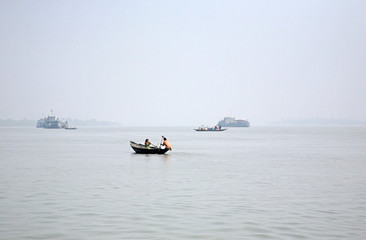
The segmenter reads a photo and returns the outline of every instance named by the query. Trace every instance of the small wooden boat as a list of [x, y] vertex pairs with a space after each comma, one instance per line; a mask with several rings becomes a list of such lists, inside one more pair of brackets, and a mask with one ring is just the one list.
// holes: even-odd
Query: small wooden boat
[[218, 125], [214, 127], [201, 126], [196, 129], [193, 130], [197, 131], [201, 131], [205, 132], [210, 131], [224, 131], [228, 129], [226, 128], [227, 129], [222, 129], [221, 126]]
[[74, 127], [69, 127], [69, 126], [64, 129], [66, 130], [76, 130], [78, 128]]
[[146, 145], [136, 143], [132, 141], [130, 141], [130, 145], [135, 152], [141, 154], [165, 154], [165, 153], [170, 150], [166, 148], [160, 148], [152, 146], [148, 147], [144, 146]]
[[216, 132], [217, 131], [224, 131], [228, 129], [218, 129], [208, 128], [206, 129], [193, 129], [196, 131], [201, 131], [205, 132], [212, 131]]

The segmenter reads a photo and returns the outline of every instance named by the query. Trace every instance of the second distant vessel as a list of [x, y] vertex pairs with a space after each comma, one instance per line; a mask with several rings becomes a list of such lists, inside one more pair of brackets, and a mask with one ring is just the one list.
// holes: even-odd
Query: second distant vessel
[[219, 125], [223, 127], [248, 127], [250, 126], [250, 122], [247, 120], [242, 120], [238, 119], [238, 120], [233, 117], [225, 117], [223, 120], [219, 121], [217, 125]]

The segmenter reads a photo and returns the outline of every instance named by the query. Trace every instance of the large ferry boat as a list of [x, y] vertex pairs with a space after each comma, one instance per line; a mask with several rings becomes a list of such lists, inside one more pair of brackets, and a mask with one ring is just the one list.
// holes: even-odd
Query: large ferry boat
[[233, 117], [225, 117], [225, 118], [216, 124], [222, 127], [248, 127], [250, 126], [250, 122], [248, 120], [244, 120], [236, 119]]
[[37, 121], [37, 123], [36, 127], [39, 128], [53, 129], [66, 128], [68, 127], [68, 125], [67, 121], [60, 121], [58, 117], [54, 116], [53, 112], [51, 109], [51, 114], [46, 117], [42, 118]]

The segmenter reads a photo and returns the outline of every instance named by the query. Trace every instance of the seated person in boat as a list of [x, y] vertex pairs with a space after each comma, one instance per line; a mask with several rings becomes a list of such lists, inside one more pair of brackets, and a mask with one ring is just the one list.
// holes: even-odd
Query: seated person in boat
[[167, 139], [168, 138], [166, 138], [163, 136], [164, 141], [163, 141], [162, 145], [166, 147], [165, 148], [169, 149], [171, 151], [172, 150], [172, 146], [171, 145]]
[[145, 143], [145, 147], [150, 148], [150, 145], [151, 143], [148, 138], [147, 140], [146, 138]]

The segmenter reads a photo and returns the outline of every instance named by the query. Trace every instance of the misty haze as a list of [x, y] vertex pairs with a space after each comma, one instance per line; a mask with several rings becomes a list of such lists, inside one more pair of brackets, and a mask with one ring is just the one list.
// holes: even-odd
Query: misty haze
[[305, 239], [317, 240], [364, 239], [366, 232], [366, 0], [340, 0], [304, 1], [192, 0], [170, 1], [165, 0], [55, 1], [0, 0], [0, 239], [12, 240], [37, 239], [63, 240], [67, 239], [94, 240], [107, 239], [150, 240]]
[[287, 1], [258, 3], [249, 1], [184, 1], [180, 2], [158, 1], [98, 1], [94, 2], [84, 1], [0, 1], [0, 48], [2, 55], [0, 77], [0, 119], [37, 119], [53, 110], [60, 117], [85, 120], [92, 119], [103, 121], [119, 122], [124, 126], [194, 126], [198, 124], [214, 124], [225, 116], [248, 119], [254, 124], [264, 124], [285, 119], [331, 119], [366, 120], [366, 70], [366, 38], [365, 1], [309, 1], [299, 2]]

